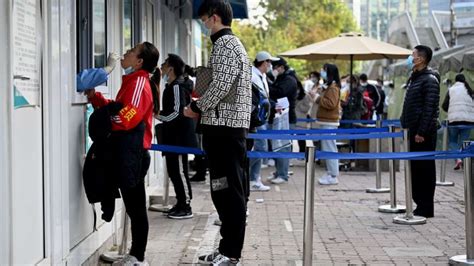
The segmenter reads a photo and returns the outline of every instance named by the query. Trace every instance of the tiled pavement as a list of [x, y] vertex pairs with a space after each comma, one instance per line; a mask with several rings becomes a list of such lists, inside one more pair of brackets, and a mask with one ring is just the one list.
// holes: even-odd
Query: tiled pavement
[[[359, 265], [363, 264], [376, 265], [446, 265], [451, 256], [465, 254], [464, 207], [463, 176], [462, 171], [453, 171], [449, 161], [446, 180], [455, 182], [455, 187], [437, 187], [435, 198], [435, 217], [428, 220], [425, 225], [400, 225], [392, 223], [392, 218], [396, 215], [377, 212], [378, 205], [389, 204], [389, 193], [371, 194], [365, 192], [365, 188], [374, 187], [376, 175], [372, 172], [342, 172], [337, 186], [321, 186], [317, 184], [315, 190], [315, 210], [313, 260], [313, 265]], [[294, 173], [288, 184], [272, 185], [270, 192], [253, 192], [248, 206], [250, 210], [242, 261], [244, 265], [302, 265], [303, 243], [304, 169], [302, 161], [296, 161], [291, 169]], [[149, 212], [150, 228], [147, 256], [150, 265], [179, 265], [197, 263], [197, 256], [213, 250], [219, 238], [219, 227], [213, 225], [216, 215], [211, 202], [208, 182], [193, 185], [195, 198], [192, 202], [194, 218], [186, 220], [172, 220], [158, 212]], [[397, 172], [397, 197], [399, 204], [404, 204], [404, 179], [403, 172]], [[382, 182], [384, 186], [388, 186], [388, 174], [384, 172]], [[316, 166], [316, 178], [323, 174], [323, 168]], [[262, 169], [262, 176], [268, 176], [272, 168]], [[264, 199], [263, 203], [257, 203], [255, 199]]]

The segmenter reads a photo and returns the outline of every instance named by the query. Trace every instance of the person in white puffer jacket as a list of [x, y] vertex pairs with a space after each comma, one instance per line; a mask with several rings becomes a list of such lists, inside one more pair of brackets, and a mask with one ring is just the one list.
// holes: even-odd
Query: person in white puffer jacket
[[[462, 73], [455, 76], [455, 83], [449, 88], [442, 106], [443, 110], [447, 112], [448, 126], [470, 125], [474, 125], [474, 109], [473, 92]], [[470, 135], [470, 128], [462, 128], [450, 127], [448, 131], [449, 141], [449, 150], [455, 150], [460, 149], [463, 141], [468, 139]], [[456, 158], [454, 170], [459, 170], [462, 166], [462, 160]]]

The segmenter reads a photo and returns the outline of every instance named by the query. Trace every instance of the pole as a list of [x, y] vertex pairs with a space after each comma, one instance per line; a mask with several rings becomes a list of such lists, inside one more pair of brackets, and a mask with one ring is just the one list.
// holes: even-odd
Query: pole
[[[447, 160], [441, 160], [440, 165], [441, 163], [440, 176], [440, 180], [436, 182], [437, 187], [438, 186], [454, 186], [454, 182], [447, 182], [445, 181], [446, 173], [446, 166]], [[442, 147], [443, 151], [447, 151], [448, 149], [448, 141], [449, 131], [448, 124], [448, 120], [445, 120], [443, 131]]]
[[163, 200], [161, 204], [151, 204], [149, 208], [148, 209], [149, 211], [164, 212], [168, 212], [170, 208], [169, 201], [169, 185], [170, 181], [166, 165], [166, 156], [163, 156], [163, 170], [164, 174], [163, 187]]
[[[381, 162], [380, 158], [375, 160], [376, 172], [376, 184], [375, 188], [370, 188], [366, 189], [367, 194], [368, 193], [383, 193], [390, 192], [390, 188], [382, 188], [381, 185]], [[381, 139], [377, 138], [376, 140], [375, 138], [376, 146], [376, 153], [380, 153], [381, 151]], [[377, 128], [381, 128], [382, 122], [381, 118], [379, 116], [376, 122], [376, 126]]]
[[305, 187], [304, 210], [304, 227], [303, 258], [303, 266], [312, 266], [313, 244], [313, 234], [314, 212], [314, 198], [315, 176], [315, 146], [307, 146], [305, 155], [306, 159], [305, 176]]
[[[419, 216], [414, 216], [413, 213], [412, 190], [411, 165], [410, 160], [404, 160], [405, 172], [405, 185], [406, 207], [406, 211], [405, 215], [397, 216], [393, 218], [393, 222], [399, 224], [411, 225], [422, 224], [426, 223], [426, 218]], [[403, 129], [404, 137], [404, 151], [407, 152], [409, 151], [409, 138], [408, 129]]]
[[[391, 159], [389, 162], [390, 187], [390, 205], [383, 205], [379, 206], [378, 210], [379, 212], [388, 213], [400, 213], [405, 212], [406, 207], [403, 205], [397, 205], [396, 192], [396, 177], [395, 164], [395, 160]], [[388, 139], [388, 150], [393, 153], [395, 152], [395, 138], [392, 138]], [[393, 125], [389, 125], [389, 132], [392, 133], [394, 132], [394, 127]]]
[[[465, 206], [465, 220], [466, 242], [466, 255], [460, 255], [454, 256], [449, 259], [449, 265], [474, 265], [474, 218], [473, 214], [474, 212], [474, 182], [472, 179], [472, 161], [471, 157], [467, 157], [463, 159], [464, 169], [464, 184]], [[470, 145], [470, 141], [463, 141], [463, 149]]]

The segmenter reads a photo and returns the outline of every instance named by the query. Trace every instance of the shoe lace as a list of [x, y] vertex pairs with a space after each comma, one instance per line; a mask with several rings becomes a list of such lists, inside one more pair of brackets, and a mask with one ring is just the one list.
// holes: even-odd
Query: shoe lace
[[216, 256], [212, 262], [212, 265], [220, 265], [221, 263], [230, 261], [230, 259], [224, 255], [220, 254], [217, 257]]

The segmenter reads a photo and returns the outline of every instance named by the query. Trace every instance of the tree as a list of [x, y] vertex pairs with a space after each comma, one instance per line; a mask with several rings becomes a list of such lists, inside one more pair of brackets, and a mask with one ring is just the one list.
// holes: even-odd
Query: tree
[[[334, 37], [343, 32], [347, 32], [356, 30], [356, 26], [352, 14], [345, 4], [340, 1], [334, 0], [302, 0], [298, 1], [284, 0], [261, 0], [259, 5], [267, 10], [263, 18], [269, 24], [265, 27], [260, 25], [252, 25], [243, 21], [238, 22], [233, 25], [233, 29], [235, 33], [241, 40], [245, 46], [250, 58], [253, 59], [258, 51], [265, 50], [273, 54], [277, 54], [306, 45]], [[314, 70], [319, 70], [326, 61], [311, 61], [288, 59], [289, 65], [296, 70], [300, 77]], [[336, 62], [342, 73], [348, 73], [349, 65], [349, 61], [339, 61]]]

